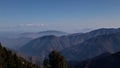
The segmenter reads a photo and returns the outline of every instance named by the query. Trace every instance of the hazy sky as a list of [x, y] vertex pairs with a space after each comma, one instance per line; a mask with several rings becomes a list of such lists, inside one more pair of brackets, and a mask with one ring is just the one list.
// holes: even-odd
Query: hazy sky
[[85, 31], [91, 29], [102, 28], [106, 28], [110, 27], [110, 28], [114, 27], [118, 28], [120, 25], [120, 0], [0, 0], [0, 31], [34, 31], [53, 30], [58, 30], [70, 32], [75, 32], [80, 31], [78, 32]]

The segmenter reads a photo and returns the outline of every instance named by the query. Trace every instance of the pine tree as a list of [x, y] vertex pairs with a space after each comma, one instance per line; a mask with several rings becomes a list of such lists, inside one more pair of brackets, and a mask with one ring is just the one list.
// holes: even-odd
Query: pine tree
[[[44, 67], [45, 67], [49, 64], [51, 66], [46, 68], [67, 68], [67, 63], [63, 56], [58, 52], [56, 51], [52, 51], [49, 55], [49, 60], [48, 61], [44, 60]], [[48, 64], [48, 62], [49, 62], [49, 63]]]

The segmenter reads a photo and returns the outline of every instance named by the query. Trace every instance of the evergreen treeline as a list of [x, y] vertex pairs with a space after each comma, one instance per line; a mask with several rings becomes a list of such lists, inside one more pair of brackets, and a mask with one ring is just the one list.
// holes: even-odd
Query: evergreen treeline
[[[0, 42], [0, 68], [40, 68], [40, 66], [38, 66], [27, 61], [21, 57], [19, 57], [14, 53], [13, 53], [9, 50], [4, 47], [3, 48]], [[44, 60], [43, 64], [44, 66], [44, 68], [68, 68], [67, 63], [63, 56], [58, 52], [57, 51], [53, 51], [49, 54], [49, 58]]]
[[9, 50], [8, 50], [4, 47], [2, 47], [1, 43], [0, 45], [0, 68], [40, 68], [40, 67], [29, 62], [22, 58], [17, 56], [17, 55], [13, 53]]
[[49, 55], [49, 59], [45, 59], [43, 63], [44, 67], [45, 68], [68, 68], [67, 65], [67, 63], [63, 56], [58, 52], [56, 51], [52, 51]]

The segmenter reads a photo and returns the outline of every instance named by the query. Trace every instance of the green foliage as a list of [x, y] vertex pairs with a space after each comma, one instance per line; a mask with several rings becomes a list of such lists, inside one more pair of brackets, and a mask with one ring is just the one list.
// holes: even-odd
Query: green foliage
[[31, 63], [20, 57], [19, 57], [15, 54], [14, 54], [9, 50], [8, 50], [4, 47], [2, 47], [1, 43], [0, 45], [0, 68], [40, 68], [40, 67]]
[[47, 60], [45, 59], [43, 64], [44, 66], [44, 68], [67, 68], [67, 63], [63, 56], [58, 52], [56, 51], [52, 51], [49, 55], [49, 60]]

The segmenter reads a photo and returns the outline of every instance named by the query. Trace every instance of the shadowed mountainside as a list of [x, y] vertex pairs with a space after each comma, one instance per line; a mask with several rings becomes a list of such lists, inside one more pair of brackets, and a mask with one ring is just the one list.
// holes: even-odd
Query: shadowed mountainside
[[75, 68], [120, 68], [120, 63], [119, 65], [120, 61], [120, 52], [114, 54], [110, 54], [104, 55], [106, 54], [98, 56], [89, 60], [82, 62], [76, 63]]
[[[99, 30], [95, 30], [87, 33], [79, 33], [63, 36], [59, 37], [53, 36], [55, 35], [45, 36], [41, 37], [33, 40], [28, 43], [22, 47], [20, 48], [20, 52], [26, 55], [32, 56], [43, 57], [44, 57], [49, 54], [50, 51], [53, 50], [62, 51], [65, 57], [69, 60], [69, 59], [74, 60], [78, 60], [76, 59], [82, 58], [82, 60], [81, 61], [86, 59], [94, 57], [108, 51], [110, 52], [114, 52], [114, 49], [117, 48], [116, 44], [114, 43], [119, 42], [119, 38], [115, 37], [115, 39], [113, 35], [113, 37], [115, 40], [116, 41], [111, 41], [112, 39], [110, 34], [114, 34], [115, 33], [120, 32], [120, 29], [97, 29]], [[113, 49], [113, 45], [115, 45], [115, 46]], [[102, 35], [103, 37], [100, 36]]]
[[82, 58], [78, 61], [82, 61], [87, 59], [92, 58], [106, 52], [114, 53], [120, 51], [120, 33], [114, 33], [116, 34], [104, 35], [98, 36], [87, 40], [81, 44], [79, 44], [75, 46], [70, 47], [63, 50], [62, 51], [63, 55], [67, 58], [65, 59], [72, 60], [79, 60], [77, 59]]

